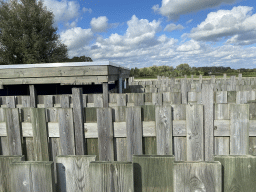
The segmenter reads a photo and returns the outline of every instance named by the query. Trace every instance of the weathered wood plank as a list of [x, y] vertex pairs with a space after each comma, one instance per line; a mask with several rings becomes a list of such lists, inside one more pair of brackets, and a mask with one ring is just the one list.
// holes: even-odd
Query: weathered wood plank
[[[30, 107], [34, 107], [35, 109], [37, 106], [37, 92], [35, 88], [35, 85], [29, 85], [30, 97]], [[33, 82], [29, 83], [27, 84], [33, 84], [31, 83]]]
[[108, 92], [108, 84], [109, 83], [105, 82], [102, 84], [103, 92], [103, 107], [108, 107], [109, 100], [108, 95], [109, 97]]
[[227, 156], [215, 156], [214, 160], [220, 162], [223, 167], [223, 191], [248, 191], [252, 192], [255, 191], [256, 187], [256, 158], [255, 156], [247, 155], [239, 156], [241, 155], [235, 155], [233, 156], [229, 155]]
[[25, 156], [25, 160], [28, 161], [35, 161], [35, 157], [33, 142], [33, 138], [24, 137], [23, 140], [23, 152]]
[[64, 155], [75, 155], [75, 142], [74, 133], [73, 120], [73, 116], [72, 109], [68, 108], [60, 108], [58, 109], [59, 121], [59, 129], [61, 148], [61, 154]]
[[45, 109], [43, 108], [31, 108], [31, 120], [33, 132], [33, 141], [35, 157], [35, 161], [49, 161], [48, 142], [48, 135], [47, 131], [45, 113]]
[[84, 130], [84, 122], [83, 115], [84, 117], [83, 111], [84, 113], [83, 104], [83, 100], [82, 95], [83, 91], [82, 88], [72, 88], [73, 109], [74, 123], [75, 141], [76, 155], [84, 155], [86, 152], [86, 148], [85, 143], [86, 143], [85, 139]]
[[94, 139], [87, 139], [87, 154], [90, 155], [96, 155], [96, 159], [98, 162], [99, 158], [99, 152], [98, 143], [98, 139], [92, 138]]
[[54, 107], [53, 96], [51, 95], [45, 95], [44, 98], [44, 108], [47, 108]]
[[90, 192], [90, 185], [89, 166], [90, 162], [95, 161], [96, 157], [96, 156], [77, 155], [75, 156], [60, 156], [56, 157], [57, 171], [57, 191], [64, 192], [70, 191], [73, 192]]
[[36, 192], [43, 192], [41, 191], [54, 192], [55, 190], [55, 186], [53, 174], [53, 162], [15, 162], [11, 164], [11, 182], [12, 184], [11, 191]]
[[205, 161], [213, 161], [214, 147], [214, 116], [213, 112], [214, 112], [213, 106], [214, 104], [213, 100], [214, 98], [213, 85], [211, 84], [203, 84], [202, 87], [202, 103], [204, 106], [204, 130], [204, 137], [205, 157]]
[[215, 137], [215, 155], [229, 155], [230, 149], [230, 141], [229, 137]]
[[16, 108], [9, 109], [11, 108], [6, 108], [5, 111], [6, 121], [6, 125], [7, 137], [8, 141], [9, 155], [22, 155], [22, 142], [21, 129], [19, 116], [19, 112], [18, 108], [14, 109]]
[[200, 191], [215, 192], [221, 192], [222, 190], [222, 176], [221, 163], [217, 162], [180, 162], [178, 163], [174, 163], [174, 182], [173, 180], [174, 186], [174, 192]]
[[246, 155], [248, 154], [249, 146], [249, 105], [245, 104], [235, 105], [237, 104], [230, 104], [230, 154], [233, 155]]
[[256, 155], [256, 137], [249, 137], [249, 154], [252, 155]]
[[172, 155], [172, 111], [171, 106], [167, 106], [166, 105], [162, 106], [156, 106], [155, 110], [156, 118], [155, 116], [156, 122], [156, 131], [157, 149], [157, 154], [160, 155]]
[[174, 137], [174, 152], [175, 160], [178, 161], [186, 161], [187, 159], [187, 142], [186, 137]]
[[90, 173], [90, 182], [91, 192], [97, 192], [101, 191], [108, 192], [123, 192], [134, 191], [134, 183], [133, 164], [130, 162], [91, 162], [89, 167]]
[[102, 161], [114, 161], [114, 147], [113, 138], [114, 136], [112, 124], [112, 112], [111, 108], [98, 108], [97, 111], [97, 120], [98, 134], [98, 138], [99, 156], [99, 160]]
[[191, 104], [186, 106], [186, 118], [187, 138], [187, 161], [202, 161], [204, 160], [204, 156], [203, 129], [203, 105], [191, 105]]
[[173, 164], [175, 159], [174, 156], [170, 155], [135, 155], [133, 156], [134, 170], [134, 183], [135, 191], [144, 191], [142, 192], [151, 191], [168, 192], [172, 192], [173, 190]]
[[182, 98], [182, 104], [187, 104], [187, 92], [188, 94], [187, 85], [187, 80], [185, 79], [181, 79], [181, 92], [182, 96], [181, 94]]
[[6, 99], [6, 107], [9, 108], [15, 108], [16, 107], [15, 96], [7, 96]]
[[141, 107], [136, 106], [134, 107], [128, 107], [126, 113], [126, 120], [127, 138], [127, 160], [130, 161], [132, 160], [132, 156], [133, 154], [137, 155], [141, 155], [142, 153], [142, 130], [141, 111]]
[[60, 104], [61, 108], [70, 108], [70, 96], [68, 95], [61, 95], [60, 98]]
[[24, 156], [0, 156], [0, 191], [3, 192], [7, 192], [11, 191], [11, 163], [13, 162], [20, 161], [24, 161]]

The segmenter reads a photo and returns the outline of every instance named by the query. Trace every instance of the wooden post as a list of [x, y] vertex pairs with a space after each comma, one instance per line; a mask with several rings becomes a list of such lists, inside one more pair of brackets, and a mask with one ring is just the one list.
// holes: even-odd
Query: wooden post
[[73, 116], [72, 109], [68, 108], [60, 108], [58, 109], [59, 121], [59, 129], [61, 149], [61, 154], [64, 155], [75, 155], [75, 142], [74, 133], [73, 120]]
[[213, 111], [214, 100], [213, 102], [214, 96], [213, 88], [212, 84], [203, 84], [202, 87], [202, 103], [204, 106], [204, 137], [205, 157], [205, 161], [213, 161], [214, 151], [214, 116]]
[[223, 176], [222, 174], [223, 182], [223, 191], [255, 191], [256, 187], [256, 156], [246, 155], [241, 156], [237, 155], [233, 155], [235, 156], [227, 155], [228, 156], [221, 155], [223, 156], [215, 156], [214, 160], [220, 162], [223, 167]]
[[202, 74], [200, 74], [199, 77], [199, 84], [202, 84]]
[[127, 192], [134, 191], [134, 183], [133, 164], [130, 162], [91, 162], [89, 167], [90, 173], [90, 182], [91, 192]]
[[235, 104], [230, 104], [230, 155], [248, 155], [249, 153], [249, 105], [247, 104], [241, 104], [239, 105]]
[[166, 105], [164, 106], [156, 106], [155, 111], [156, 132], [157, 150], [157, 154], [160, 155], [172, 155], [172, 110], [171, 106]]
[[96, 157], [95, 155], [77, 155], [75, 156], [60, 156], [56, 157], [57, 171], [57, 191], [62, 192], [69, 192], [67, 191], [76, 192], [89, 192], [90, 190], [90, 182], [91, 178], [89, 176], [89, 166], [90, 162], [95, 161]]
[[83, 116], [84, 118], [83, 111], [84, 113], [83, 102], [83, 94], [82, 96], [83, 91], [82, 88], [72, 88], [73, 107], [74, 124], [75, 138], [76, 155], [84, 155], [86, 150], [85, 143], [84, 126], [84, 121]]
[[122, 93], [123, 86], [123, 82], [122, 77], [119, 77], [118, 85], [119, 83], [118, 89], [119, 91], [117, 92]]
[[181, 79], [181, 92], [182, 96], [181, 94], [182, 98], [182, 104], [187, 104], [187, 91], [188, 93], [187, 88], [187, 84], [186, 79]]
[[102, 84], [103, 88], [103, 107], [108, 107], [108, 84], [109, 83], [105, 82]]
[[128, 161], [132, 161], [132, 155], [141, 155], [142, 153], [142, 130], [141, 111], [141, 107], [137, 106], [133, 107], [130, 107], [126, 108], [126, 120], [127, 138], [127, 159]]
[[162, 105], [163, 103], [163, 93], [152, 93], [152, 104], [155, 105]]
[[10, 109], [11, 108], [7, 108], [5, 109], [6, 123], [6, 127], [8, 143], [9, 151], [9, 155], [22, 155], [22, 141], [21, 126], [19, 117], [19, 113], [18, 108], [14, 108]]
[[37, 106], [37, 92], [34, 85], [29, 85], [30, 97], [30, 107], [32, 107], [36, 108]]
[[187, 161], [203, 161], [204, 159], [204, 143], [203, 136], [204, 138], [203, 129], [203, 105], [195, 104], [191, 104], [186, 106], [186, 118], [187, 138]]
[[11, 184], [12, 186], [11, 179], [11, 163], [14, 162], [20, 161], [24, 161], [24, 156], [2, 156], [1, 154], [0, 159], [0, 191], [3, 192], [7, 192], [11, 191]]
[[102, 161], [114, 161], [114, 146], [113, 139], [114, 139], [112, 123], [112, 109], [110, 108], [98, 108], [97, 111], [97, 118], [98, 136], [99, 156], [99, 160]]
[[51, 95], [45, 95], [44, 98], [44, 108], [50, 108], [54, 106], [53, 101], [53, 96]]
[[15, 191], [29, 192], [33, 191], [34, 192], [40, 192], [44, 191], [51, 192], [55, 192], [54, 174], [53, 171], [53, 162], [31, 162], [25, 161], [27, 162], [13, 162], [11, 165], [11, 181], [12, 185], [11, 188], [13, 192]]
[[177, 163], [179, 162], [175, 163], [174, 164], [174, 181], [173, 179], [174, 185], [174, 192], [200, 191], [215, 192], [221, 192], [222, 190], [222, 174], [221, 163], [219, 162], [183, 162]]
[[30, 108], [31, 120], [33, 132], [33, 139], [34, 151], [35, 161], [49, 161], [48, 144], [48, 136], [46, 124], [45, 109], [43, 108]]
[[69, 95], [60, 95], [60, 104], [61, 108], [70, 108], [70, 100]]
[[135, 191], [155, 191], [172, 192], [173, 190], [173, 166], [175, 158], [174, 156], [170, 155], [135, 155], [133, 156], [134, 172], [134, 185]]
[[225, 81], [226, 81], [227, 76], [225, 72], [223, 75], [224, 82]]

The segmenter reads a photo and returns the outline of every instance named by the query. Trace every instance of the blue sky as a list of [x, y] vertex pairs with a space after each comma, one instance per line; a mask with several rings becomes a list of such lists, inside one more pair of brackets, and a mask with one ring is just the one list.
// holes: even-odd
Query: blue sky
[[256, 2], [252, 0], [156, 0], [132, 0], [128, 1], [112, 0], [79, 0], [75, 1], [63, 0], [44, 0], [44, 5], [55, 14], [55, 24], [58, 28], [58, 33], [62, 42], [67, 45], [69, 57], [85, 55], [91, 57], [95, 61], [104, 60], [108, 60], [127, 67], [136, 67], [140, 68], [155, 65], [163, 65], [176, 66], [182, 63], [187, 63], [191, 66], [229, 66], [232, 68], [256, 68]]

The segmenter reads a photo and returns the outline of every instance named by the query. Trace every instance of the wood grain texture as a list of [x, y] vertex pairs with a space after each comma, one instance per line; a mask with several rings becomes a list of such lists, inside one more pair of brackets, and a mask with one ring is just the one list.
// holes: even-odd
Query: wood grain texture
[[30, 107], [30, 96], [22, 96], [22, 107]]
[[155, 105], [162, 105], [163, 103], [163, 98], [162, 93], [152, 93], [152, 104]]
[[215, 137], [215, 155], [229, 155], [230, 149], [230, 141], [229, 137]]
[[108, 95], [109, 97], [108, 92], [108, 84], [109, 83], [105, 82], [102, 84], [103, 92], [103, 107], [108, 107], [109, 100]]
[[108, 192], [130, 192], [134, 191], [134, 183], [133, 164], [130, 162], [91, 162], [89, 167], [90, 173], [90, 184], [91, 192], [97, 192], [101, 191]]
[[174, 137], [174, 153], [173, 151], [175, 158], [175, 160], [178, 161], [186, 161], [187, 159], [187, 142], [186, 137]]
[[5, 109], [6, 125], [7, 137], [8, 141], [9, 155], [22, 155], [22, 142], [21, 127], [18, 108], [14, 109], [16, 108], [9, 109], [11, 108], [7, 108]]
[[134, 183], [135, 191], [140, 191], [145, 192], [149, 191], [168, 192], [172, 192], [173, 190], [173, 164], [175, 159], [174, 156], [170, 155], [134, 155], [133, 157], [134, 171]]
[[36, 192], [55, 192], [54, 176], [53, 169], [53, 162], [15, 162], [11, 164], [11, 180], [12, 184], [11, 191]]
[[237, 104], [230, 104], [230, 155], [247, 155], [249, 151], [249, 105], [245, 104], [235, 105]]
[[239, 156], [241, 155], [235, 155], [233, 156], [230, 155], [226, 156], [215, 156], [214, 161], [218, 161], [222, 164], [223, 168], [223, 191], [229, 191], [236, 192], [234, 191], [245, 192], [254, 192], [256, 188], [256, 158], [255, 156], [247, 155]]
[[141, 155], [142, 153], [142, 130], [141, 111], [141, 107], [137, 106], [133, 107], [128, 107], [126, 113], [126, 120], [127, 138], [127, 160], [130, 161], [132, 160], [132, 155]]
[[160, 155], [172, 155], [172, 114], [172, 110], [171, 106], [167, 106], [165, 105], [163, 106], [156, 106], [155, 110], [156, 118], [155, 116], [156, 122], [156, 131], [157, 149], [157, 154]]
[[116, 97], [117, 102], [117, 106], [126, 106], [126, 101], [127, 103], [126, 98], [126, 94], [117, 94]]
[[95, 161], [96, 157], [95, 155], [77, 155], [75, 156], [60, 156], [56, 157], [57, 175], [57, 191], [64, 192], [70, 191], [73, 192], [90, 192], [90, 185], [89, 166], [90, 162]]
[[59, 129], [61, 148], [61, 154], [64, 155], [75, 155], [75, 142], [74, 133], [73, 118], [73, 114], [72, 109], [68, 108], [60, 108], [58, 109], [59, 121]]
[[86, 151], [85, 152], [86, 148], [85, 143], [86, 143], [85, 139], [84, 130], [84, 120], [83, 116], [84, 116], [83, 112], [84, 112], [83, 104], [83, 100], [82, 95], [83, 91], [82, 88], [72, 88], [73, 109], [74, 123], [75, 141], [76, 155], [84, 155]]
[[256, 155], [256, 137], [249, 137], [249, 154], [252, 155]]
[[37, 92], [35, 88], [35, 85], [29, 85], [30, 99], [30, 107], [32, 107], [36, 108], [37, 106]]
[[[205, 157], [205, 161], [213, 161], [214, 149], [214, 100], [213, 84], [203, 84], [202, 87], [202, 103], [204, 106], [204, 113], [203, 117], [204, 121], [204, 137]], [[215, 82], [215, 78], [214, 76], [214, 80]]]
[[53, 96], [51, 95], [45, 95], [44, 98], [44, 108], [47, 108], [54, 107], [54, 105]]
[[96, 159], [98, 162], [99, 158], [99, 152], [98, 143], [98, 139], [92, 138], [94, 139], [87, 139], [87, 154], [90, 155], [96, 155]]
[[181, 79], [181, 92], [182, 100], [182, 104], [187, 104], [187, 100], [188, 102], [187, 98], [187, 94], [188, 92], [187, 87], [187, 83], [186, 79]]
[[156, 137], [144, 137], [142, 138], [143, 146], [143, 154], [148, 155], [157, 155], [157, 146]]
[[227, 104], [215, 104], [215, 120], [226, 120], [230, 119], [229, 116], [229, 105]]
[[6, 192], [11, 191], [11, 173], [10, 166], [11, 168], [11, 163], [17, 161], [24, 161], [24, 156], [0, 156], [0, 191], [2, 192]]
[[34, 151], [33, 138], [24, 137], [23, 140], [23, 151], [25, 156], [25, 160], [28, 161], [35, 161], [35, 155]]
[[222, 187], [222, 177], [221, 163], [217, 162], [181, 162], [177, 163], [174, 163], [174, 182], [174, 191], [177, 192], [202, 191], [213, 192], [220, 192], [222, 191], [221, 187]]
[[16, 107], [15, 96], [7, 96], [6, 99], [6, 107], [9, 108], [15, 108]]
[[127, 161], [127, 138], [115, 138], [114, 141], [115, 141], [114, 144], [115, 148], [114, 146], [115, 150], [115, 161]]
[[187, 161], [203, 161], [204, 159], [204, 155], [203, 128], [203, 105], [198, 105], [200, 104], [192, 105], [190, 104], [186, 106], [186, 118], [187, 138]]
[[114, 147], [113, 138], [114, 136], [112, 122], [112, 109], [110, 108], [98, 108], [97, 111], [97, 120], [98, 134], [98, 138], [99, 156], [99, 160], [102, 161], [114, 161]]
[[60, 104], [61, 108], [69, 108], [70, 106], [70, 96], [68, 95], [60, 95]]

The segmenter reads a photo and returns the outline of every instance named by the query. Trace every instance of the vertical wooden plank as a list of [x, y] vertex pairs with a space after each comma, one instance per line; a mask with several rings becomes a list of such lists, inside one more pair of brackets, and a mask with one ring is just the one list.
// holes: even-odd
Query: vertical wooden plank
[[35, 161], [49, 161], [48, 144], [48, 134], [46, 125], [45, 110], [44, 108], [31, 108], [31, 120], [33, 132], [33, 140], [35, 157]]
[[19, 109], [17, 108], [9, 109], [11, 108], [7, 108], [5, 109], [6, 123], [7, 134], [9, 150], [9, 155], [22, 155], [22, 145], [21, 130], [21, 126], [19, 116]]
[[163, 98], [161, 97], [163, 97], [162, 93], [152, 93], [152, 104], [155, 105], [162, 105], [163, 103]]
[[22, 107], [30, 107], [30, 96], [22, 96]]
[[156, 106], [155, 111], [155, 115], [156, 115], [155, 119], [156, 125], [156, 131], [157, 149], [157, 154], [160, 155], [172, 155], [172, 111], [171, 106], [165, 106], [167, 105], [163, 106]]
[[229, 155], [230, 148], [229, 146], [230, 142], [229, 139], [230, 141], [229, 137], [215, 137], [215, 155]]
[[186, 137], [174, 137], [174, 151], [175, 161], [186, 161], [187, 159], [187, 155], [186, 146], [187, 148], [186, 142], [187, 144], [186, 139]]
[[204, 137], [205, 157], [205, 161], [213, 161], [214, 147], [214, 124], [213, 103], [214, 95], [213, 88], [212, 84], [203, 84], [202, 87], [202, 103], [204, 106]]
[[215, 91], [216, 97], [215, 101], [216, 99], [216, 103], [227, 103], [228, 102], [227, 99], [227, 91], [217, 91], [216, 93]]
[[11, 191], [11, 169], [10, 171], [11, 163], [14, 162], [18, 161], [22, 161], [24, 160], [24, 156], [0, 156], [0, 191], [3, 192], [7, 192]]
[[222, 176], [221, 163], [217, 162], [181, 162], [177, 163], [174, 163], [174, 182], [174, 192], [179, 192], [198, 191], [217, 192], [221, 192], [222, 190]]
[[134, 106], [138, 106], [145, 105], [144, 98], [144, 93], [137, 93], [135, 94], [134, 95]]
[[252, 155], [256, 155], [256, 137], [249, 137], [249, 154]]
[[126, 120], [127, 138], [127, 160], [130, 161], [132, 160], [132, 156], [133, 154], [137, 155], [141, 155], [142, 153], [142, 130], [141, 111], [141, 107], [137, 106], [133, 107], [128, 107], [126, 113]]
[[82, 88], [72, 88], [73, 107], [74, 124], [75, 138], [76, 155], [84, 155], [85, 153], [85, 148], [86, 150], [85, 143], [84, 126], [83, 115], [83, 100], [82, 95], [83, 91]]
[[75, 155], [75, 144], [74, 135], [73, 120], [73, 116], [72, 109], [68, 108], [60, 108], [58, 109], [59, 121], [59, 131], [60, 135], [61, 153], [63, 155]]
[[36, 108], [37, 106], [37, 92], [34, 85], [29, 85], [30, 97], [30, 107], [32, 107]]
[[43, 192], [41, 191], [53, 192], [55, 191], [55, 187], [53, 173], [53, 162], [15, 162], [11, 164], [11, 173], [12, 191], [32, 192]]
[[103, 107], [103, 94], [93, 94], [94, 98], [94, 107]]
[[255, 156], [247, 155], [241, 155], [243, 156], [238, 155], [230, 156], [232, 155], [225, 156], [221, 155], [223, 156], [215, 156], [214, 160], [220, 162], [223, 167], [223, 191], [235, 191], [244, 192], [248, 191], [252, 192], [255, 191], [256, 187], [256, 158]]
[[90, 185], [89, 166], [90, 162], [95, 161], [96, 156], [75, 155], [77, 156], [60, 156], [56, 157], [57, 171], [57, 191], [64, 192], [90, 192]]
[[15, 96], [7, 96], [6, 99], [6, 107], [9, 108], [15, 108], [16, 107], [15, 100]]
[[117, 94], [116, 97], [117, 102], [117, 106], [126, 106], [126, 94]]
[[239, 104], [241, 105], [234, 104], [230, 104], [230, 155], [247, 155], [249, 151], [249, 105], [247, 104]]
[[142, 138], [143, 150], [143, 154], [148, 155], [157, 155], [157, 147], [156, 142], [157, 144], [156, 139], [156, 137], [144, 137]]
[[186, 118], [187, 138], [187, 161], [203, 161], [204, 159], [204, 148], [203, 135], [204, 137], [203, 130], [203, 105], [196, 104], [192, 105], [191, 104], [186, 106]]
[[57, 174], [56, 161], [56, 157], [60, 155], [61, 155], [60, 140], [60, 138], [49, 138], [49, 144], [50, 148], [49, 146], [50, 152], [50, 161], [53, 161], [54, 162], [54, 166], [55, 180], [56, 185], [57, 183], [57, 176], [56, 172]]
[[182, 100], [182, 104], [187, 104], [187, 91], [188, 93], [187, 88], [187, 84], [186, 79], [181, 79], [181, 92]]
[[70, 108], [70, 99], [69, 95], [61, 95], [60, 98], [60, 104], [61, 108]]
[[114, 147], [113, 138], [114, 136], [112, 122], [112, 112], [111, 108], [98, 108], [97, 111], [97, 118], [98, 136], [99, 156], [99, 160], [102, 161], [114, 161]]
[[103, 88], [103, 107], [108, 107], [108, 82], [105, 82], [102, 84]]
[[127, 192], [134, 191], [134, 183], [133, 164], [130, 162], [91, 162], [89, 167], [90, 173], [90, 180], [91, 192], [98, 192], [102, 191], [107, 192]]
[[173, 190], [173, 166], [175, 158], [171, 155], [134, 155], [133, 157], [134, 171], [134, 183], [135, 191], [141, 191], [145, 192], [149, 191], [170, 192], [174, 191]]
[[44, 98], [44, 108], [49, 108], [54, 106], [53, 101], [53, 95], [45, 95]]
[[24, 137], [23, 140], [23, 151], [25, 156], [25, 160], [28, 161], [35, 161], [35, 155], [34, 151], [33, 138], [31, 137]]

